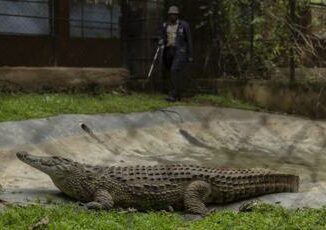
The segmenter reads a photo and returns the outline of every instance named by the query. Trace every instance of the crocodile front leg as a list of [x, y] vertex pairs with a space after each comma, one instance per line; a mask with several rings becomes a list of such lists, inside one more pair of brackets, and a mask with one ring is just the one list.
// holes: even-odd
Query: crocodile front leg
[[94, 201], [87, 203], [86, 206], [88, 209], [99, 210], [109, 210], [113, 208], [114, 204], [112, 197], [108, 191], [104, 190], [98, 190], [94, 195]]
[[206, 215], [209, 211], [205, 204], [205, 202], [210, 194], [211, 194], [211, 186], [207, 183], [203, 181], [193, 181], [187, 188], [185, 192], [184, 199], [184, 204], [187, 212], [194, 214], [198, 214], [202, 216]]

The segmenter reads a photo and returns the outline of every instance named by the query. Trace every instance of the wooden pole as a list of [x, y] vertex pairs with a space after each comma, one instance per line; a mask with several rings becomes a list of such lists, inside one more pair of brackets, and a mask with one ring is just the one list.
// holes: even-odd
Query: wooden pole
[[55, 26], [54, 31], [56, 39], [56, 50], [57, 48], [56, 56], [57, 64], [60, 65], [64, 64], [67, 60], [65, 60], [66, 55], [69, 44], [70, 35], [69, 20], [70, 10], [70, 6], [69, 1], [65, 0], [56, 0], [55, 9]]
[[295, 34], [296, 34], [295, 30], [294, 29], [296, 25], [296, 0], [289, 0], [289, 7], [290, 13], [289, 11], [290, 17], [290, 21], [291, 39], [290, 39], [292, 43], [291, 42], [290, 53], [290, 61], [289, 65], [290, 71], [290, 80], [291, 82], [295, 81], [296, 72], [295, 67], [296, 63], [295, 62], [295, 50], [293, 44], [296, 38]]

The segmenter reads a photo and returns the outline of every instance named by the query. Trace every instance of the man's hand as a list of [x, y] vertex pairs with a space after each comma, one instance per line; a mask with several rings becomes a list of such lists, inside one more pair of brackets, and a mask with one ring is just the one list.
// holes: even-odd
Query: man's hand
[[188, 62], [191, 62], [189, 63], [193, 62], [193, 58], [191, 57], [189, 57], [188, 60]]
[[164, 44], [163, 38], [162, 40], [161, 38], [158, 42], [158, 45], [161, 46]]

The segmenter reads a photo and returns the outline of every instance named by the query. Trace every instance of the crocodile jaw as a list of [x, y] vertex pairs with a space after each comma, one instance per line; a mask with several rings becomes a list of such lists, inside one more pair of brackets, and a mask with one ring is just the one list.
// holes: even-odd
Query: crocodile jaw
[[58, 177], [63, 174], [66, 170], [66, 169], [56, 162], [52, 157], [48, 157], [34, 156], [25, 152], [20, 152], [16, 153], [17, 158], [19, 159], [25, 163], [45, 173], [51, 177]]

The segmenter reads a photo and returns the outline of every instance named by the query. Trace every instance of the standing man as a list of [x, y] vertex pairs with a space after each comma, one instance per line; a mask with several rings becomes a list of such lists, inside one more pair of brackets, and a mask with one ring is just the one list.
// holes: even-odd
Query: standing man
[[189, 24], [185, 21], [179, 20], [179, 9], [175, 6], [170, 6], [168, 13], [168, 18], [167, 22], [163, 23], [161, 30], [161, 39], [159, 43], [164, 46], [163, 57], [163, 61], [165, 66], [169, 71], [171, 75], [171, 80], [172, 86], [170, 94], [166, 101], [175, 102], [181, 100], [182, 92], [183, 88], [185, 84], [185, 71], [188, 62], [193, 62], [193, 55], [192, 39]]

